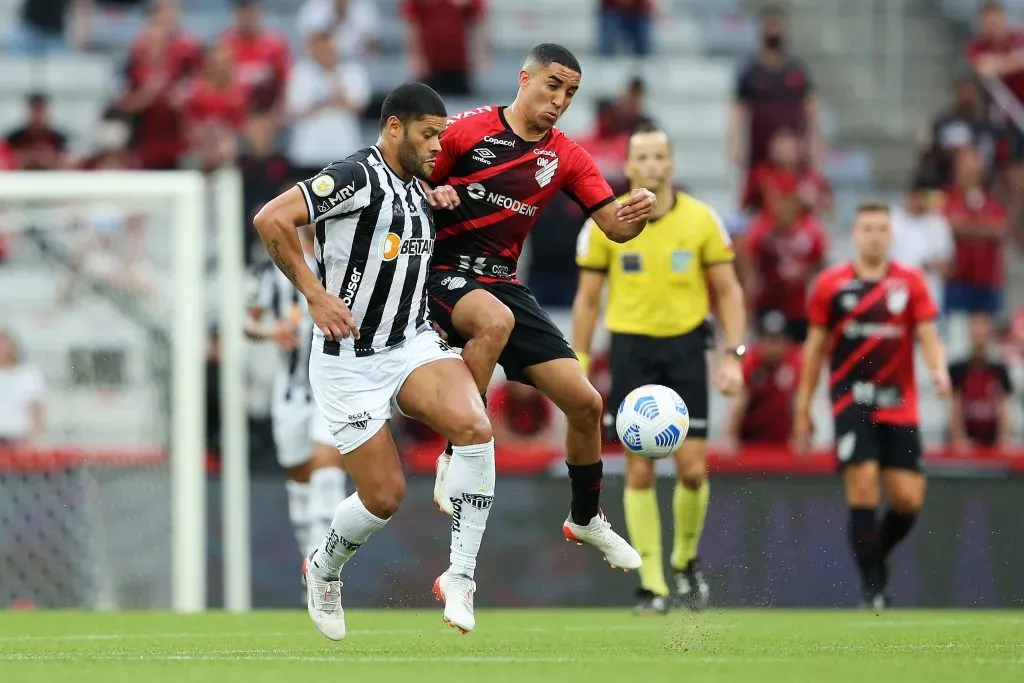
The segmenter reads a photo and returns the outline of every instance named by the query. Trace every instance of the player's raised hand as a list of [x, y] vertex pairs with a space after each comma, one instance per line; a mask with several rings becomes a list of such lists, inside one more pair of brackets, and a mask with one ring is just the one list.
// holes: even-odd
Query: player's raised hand
[[308, 301], [309, 314], [313, 321], [328, 340], [338, 340], [345, 339], [352, 335], [355, 339], [359, 339], [359, 329], [350, 310], [340, 299], [324, 291], [322, 294], [314, 297]]
[[616, 219], [626, 223], [636, 223], [648, 220], [657, 204], [657, 199], [654, 193], [644, 188], [637, 188], [632, 190], [629, 198], [621, 204], [616, 213]]
[[277, 344], [284, 350], [292, 350], [297, 348], [299, 340], [297, 330], [293, 324], [285, 320], [280, 320], [276, 326], [274, 337]]
[[427, 196], [428, 202], [433, 209], [452, 209], [460, 205], [460, 199], [456, 191], [452, 186], [446, 185], [442, 185], [427, 191]]
[[951, 396], [951, 381], [946, 367], [940, 366], [932, 371], [932, 377], [933, 385], [938, 396], [945, 398]]

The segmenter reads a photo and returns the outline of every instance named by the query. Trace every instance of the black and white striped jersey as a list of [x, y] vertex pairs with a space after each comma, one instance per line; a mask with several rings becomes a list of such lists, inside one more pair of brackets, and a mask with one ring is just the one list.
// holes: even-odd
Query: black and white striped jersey
[[[373, 145], [328, 166], [318, 175], [298, 184], [305, 196], [310, 222], [316, 225], [316, 258], [322, 283], [329, 292], [338, 296], [349, 307], [360, 330], [360, 340], [323, 341], [323, 351], [337, 356], [344, 350], [365, 356], [400, 345], [428, 321], [425, 282], [435, 236], [432, 213], [419, 180], [403, 181], [386, 164], [379, 149]], [[323, 338], [319, 329], [314, 331], [318, 344]]]
[[[257, 270], [258, 286], [249, 307], [262, 309], [264, 318], [269, 317], [276, 321], [287, 320], [297, 328], [298, 345], [293, 350], [279, 349], [280, 365], [275, 381], [275, 394], [286, 401], [309, 402], [312, 398], [309, 382], [309, 362], [314, 326], [309, 314], [305, 298], [291, 282], [273, 263], [269, 261]], [[307, 263], [312, 270], [317, 267], [316, 262], [307, 255]]]

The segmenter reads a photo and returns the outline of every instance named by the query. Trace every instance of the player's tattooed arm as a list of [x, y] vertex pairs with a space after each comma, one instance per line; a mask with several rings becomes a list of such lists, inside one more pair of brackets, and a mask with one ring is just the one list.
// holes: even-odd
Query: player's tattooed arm
[[298, 276], [295, 268], [285, 259], [281, 253], [281, 248], [280, 241], [275, 238], [271, 238], [265, 245], [274, 263], [293, 284], [296, 282]]
[[301, 292], [308, 299], [321, 293], [326, 293], [318, 277], [308, 267], [297, 230], [301, 226], [306, 225], [309, 219], [306, 201], [302, 193], [297, 187], [293, 187], [275, 198], [265, 205], [255, 217], [253, 223], [267, 251], [275, 265]]

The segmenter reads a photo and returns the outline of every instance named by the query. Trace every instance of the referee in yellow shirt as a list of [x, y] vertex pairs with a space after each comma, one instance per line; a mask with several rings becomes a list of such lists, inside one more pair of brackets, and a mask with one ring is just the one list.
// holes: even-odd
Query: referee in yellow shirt
[[[717, 214], [707, 205], [672, 187], [673, 163], [671, 144], [664, 132], [649, 126], [631, 135], [626, 170], [633, 188], [644, 187], [656, 193], [659, 201], [646, 230], [625, 244], [613, 243], [588, 220], [581, 232], [577, 252], [580, 280], [573, 307], [572, 343], [586, 371], [589, 367], [591, 340], [598, 321], [605, 284], [609, 286], [606, 326], [611, 333], [611, 393], [607, 425], [614, 429], [614, 411], [630, 391], [644, 384], [661, 384], [676, 390], [687, 404], [691, 418], [689, 434], [675, 455], [677, 481], [673, 497], [674, 545], [671, 558], [677, 603], [701, 610], [708, 606], [710, 590], [697, 564], [697, 551], [709, 498], [707, 478], [708, 385], [707, 350], [714, 347], [707, 282], [711, 285], [727, 346], [717, 366], [716, 385], [725, 394], [737, 393], [743, 382], [740, 363], [746, 324], [743, 294], [734, 270], [732, 243]], [[667, 612], [671, 597], [662, 562], [660, 513], [657, 502], [653, 462], [627, 452], [625, 511], [630, 541], [642, 556], [637, 611]]]

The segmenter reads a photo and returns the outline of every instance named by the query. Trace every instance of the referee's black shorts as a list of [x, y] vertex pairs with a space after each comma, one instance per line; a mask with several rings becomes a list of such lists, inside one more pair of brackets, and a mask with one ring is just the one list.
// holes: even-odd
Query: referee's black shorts
[[532, 385], [525, 373], [526, 368], [549, 361], [564, 358], [576, 359], [576, 355], [562, 333], [525, 285], [515, 281], [483, 282], [468, 274], [450, 270], [431, 270], [426, 281], [430, 307], [430, 318], [447, 334], [450, 345], [461, 347], [468, 341], [456, 333], [450, 316], [457, 302], [474, 290], [483, 289], [494, 296], [511, 310], [516, 320], [508, 341], [498, 360], [509, 380]]
[[696, 329], [681, 336], [663, 338], [628, 334], [612, 333], [610, 354], [611, 374], [611, 388], [604, 423], [610, 439], [617, 440], [615, 429], [615, 415], [621, 403], [632, 390], [647, 384], [665, 385], [677, 392], [687, 405], [690, 417], [689, 437], [707, 439], [709, 403], [707, 352], [711, 345], [712, 334], [709, 323], [704, 323]]

